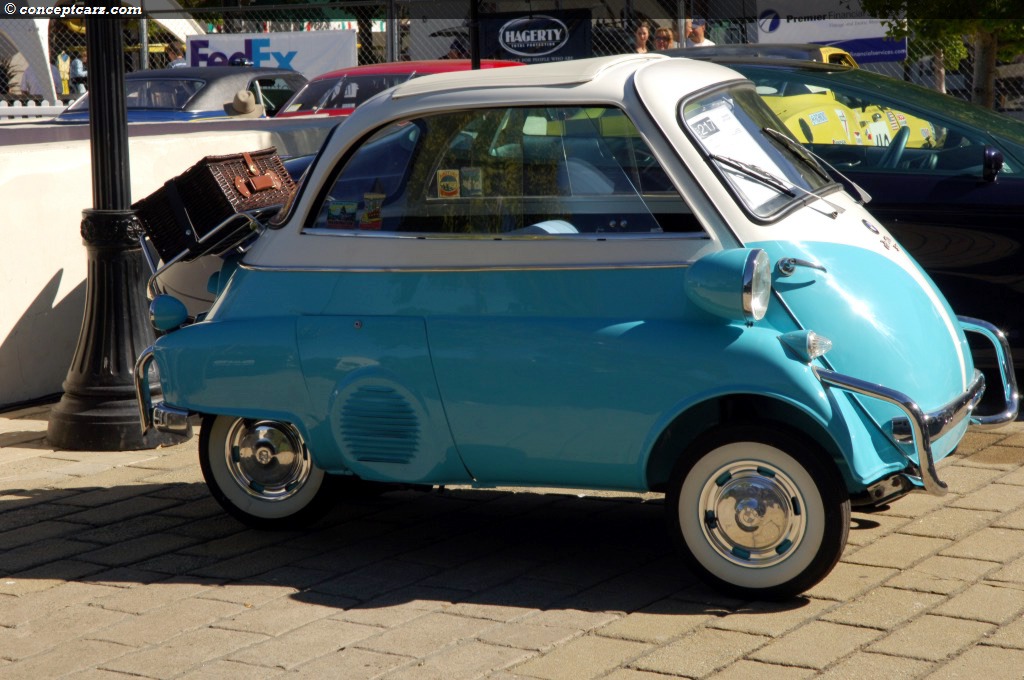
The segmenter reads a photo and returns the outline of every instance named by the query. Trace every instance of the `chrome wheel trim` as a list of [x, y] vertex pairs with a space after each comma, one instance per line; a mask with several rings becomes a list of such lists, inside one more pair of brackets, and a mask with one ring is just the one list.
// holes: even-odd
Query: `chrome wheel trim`
[[293, 497], [301, 491], [309, 481], [314, 469], [307, 450], [297, 430], [289, 424], [266, 420], [258, 421], [236, 419], [231, 425], [224, 439], [224, 461], [227, 471], [237, 487], [253, 498], [269, 502], [281, 502]]
[[713, 550], [731, 563], [748, 568], [770, 567], [783, 561], [800, 545], [806, 531], [805, 503], [799, 488], [783, 470], [764, 461], [738, 460], [717, 468], [704, 484], [699, 497], [699, 508], [704, 536]]
[[[712, 575], [738, 587], [756, 590], [775, 587], [798, 577], [810, 565], [821, 548], [825, 535], [825, 504], [810, 473], [798, 461], [781, 449], [758, 441], [738, 441], [724, 444], [707, 452], [692, 467], [682, 482], [676, 509], [680, 531], [690, 553]], [[778, 559], [759, 564], [739, 559], [730, 551], [726, 555], [707, 536], [702, 494], [709, 482], [713, 484], [722, 472], [738, 462], [755, 462], [766, 469], [783, 470], [787, 479], [799, 490], [803, 528], [800, 540], [781, 552]]]

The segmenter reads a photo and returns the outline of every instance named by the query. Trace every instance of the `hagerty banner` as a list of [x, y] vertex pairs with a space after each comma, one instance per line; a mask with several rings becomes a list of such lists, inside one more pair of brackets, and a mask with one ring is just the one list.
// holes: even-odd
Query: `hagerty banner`
[[537, 63], [578, 59], [591, 56], [591, 11], [587, 9], [575, 10], [555, 10], [531, 13], [516, 12], [480, 14], [481, 40], [481, 53], [484, 57], [519, 61], [525, 63]]

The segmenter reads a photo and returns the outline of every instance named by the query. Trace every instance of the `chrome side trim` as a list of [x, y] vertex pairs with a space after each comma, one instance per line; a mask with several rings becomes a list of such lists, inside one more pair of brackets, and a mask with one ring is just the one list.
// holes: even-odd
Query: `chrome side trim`
[[266, 265], [240, 261], [238, 267], [243, 270], [264, 272], [339, 273], [462, 273], [485, 272], [548, 271], [590, 271], [657, 269], [684, 269], [690, 267], [696, 260], [681, 260], [670, 262], [599, 264], [569, 264], [473, 265], [461, 266], [445, 265], [417, 267], [381, 266], [344, 266], [330, 267], [314, 265]]
[[[896, 390], [821, 368], [811, 367], [815, 374], [823, 384], [861, 395], [882, 400], [897, 407], [906, 414], [914, 446], [918, 456], [917, 466], [921, 473], [920, 480], [925, 490], [932, 495], [943, 496], [948, 492], [948, 485], [940, 480], [935, 468], [930, 439], [926, 436], [927, 428], [926, 416], [919, 406], [908, 396]], [[908, 461], [913, 462], [908, 456]]]
[[143, 436], [153, 427], [152, 412], [153, 408], [148, 376], [148, 370], [149, 366], [155, 358], [153, 346], [148, 346], [139, 356], [136, 362], [133, 375], [140, 420], [141, 431]]
[[970, 332], [980, 334], [992, 343], [995, 349], [998, 366], [1002, 382], [1004, 405], [1003, 411], [997, 414], [986, 416], [973, 416], [970, 423], [984, 429], [998, 427], [1008, 422], [1015, 420], [1019, 412], [1019, 393], [1009, 344], [1004, 333], [992, 324], [978, 319], [959, 315], [957, 318], [965, 332]]
[[[980, 371], [975, 370], [974, 376], [967, 390], [949, 403], [938, 409], [925, 415], [926, 436], [933, 442], [958, 425], [965, 418], [972, 415], [974, 409], [980, 401], [986, 387], [984, 375]], [[907, 418], [896, 418], [891, 421], [890, 426], [892, 437], [902, 443], [911, 443], [912, 433]]]
[[536, 241], [570, 241], [581, 242], [585, 241], [664, 240], [711, 240], [706, 232], [627, 232], [623, 233], [605, 232], [589, 232], [570, 234], [495, 234], [488, 233], [470, 234], [449, 234], [438, 232], [421, 233], [417, 232], [341, 230], [324, 227], [308, 227], [301, 230], [301, 235], [310, 235], [334, 238], [348, 238], [371, 239], [459, 241], [477, 243], [497, 241], [523, 242]]

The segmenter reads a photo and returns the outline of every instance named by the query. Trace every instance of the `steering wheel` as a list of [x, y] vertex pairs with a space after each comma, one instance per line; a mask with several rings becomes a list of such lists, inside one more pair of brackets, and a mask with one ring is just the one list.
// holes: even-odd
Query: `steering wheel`
[[896, 168], [902, 158], [910, 133], [909, 127], [903, 125], [897, 133], [888, 146], [879, 163], [879, 167], [884, 168]]

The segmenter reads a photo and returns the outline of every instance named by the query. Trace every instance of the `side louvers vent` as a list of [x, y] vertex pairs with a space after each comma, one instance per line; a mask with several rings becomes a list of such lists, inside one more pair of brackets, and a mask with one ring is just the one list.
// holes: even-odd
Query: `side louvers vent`
[[416, 414], [406, 399], [394, 389], [386, 386], [360, 386], [346, 399], [340, 417], [342, 438], [349, 454], [356, 460], [363, 462], [409, 463], [418, 452], [420, 429]]

